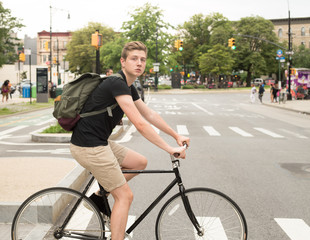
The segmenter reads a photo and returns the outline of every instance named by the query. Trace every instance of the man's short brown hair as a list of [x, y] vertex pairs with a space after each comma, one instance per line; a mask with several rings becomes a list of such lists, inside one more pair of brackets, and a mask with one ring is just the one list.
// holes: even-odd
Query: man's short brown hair
[[122, 51], [121, 57], [124, 59], [126, 59], [128, 55], [128, 52], [135, 50], [140, 50], [145, 52], [147, 56], [147, 48], [142, 42], [138, 41], [133, 41], [131, 42], [126, 43]]

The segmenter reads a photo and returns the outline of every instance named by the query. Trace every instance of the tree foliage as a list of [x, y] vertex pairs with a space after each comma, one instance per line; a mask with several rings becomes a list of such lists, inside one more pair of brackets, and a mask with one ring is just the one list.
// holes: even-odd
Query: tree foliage
[[222, 74], [225, 75], [230, 75], [234, 61], [231, 57], [230, 54], [229, 50], [224, 46], [220, 44], [216, 44], [206, 53], [202, 55], [199, 59], [199, 63], [201, 72], [202, 74], [206, 74], [208, 73], [219, 79], [216, 77]]
[[296, 50], [294, 55], [293, 56], [293, 66], [297, 68], [310, 68], [310, 49], [305, 47], [305, 45], [300, 45]]
[[22, 28], [24, 25], [20, 23], [20, 20], [15, 17], [11, 16], [11, 12], [9, 9], [5, 9], [3, 6], [2, 2], [0, 2], [0, 67], [4, 64], [9, 64], [14, 63], [17, 59], [18, 57], [14, 48], [16, 46], [18, 46], [17, 40], [20, 40], [12, 36], [12, 33]]
[[[124, 31], [123, 36], [127, 39], [131, 41], [141, 41], [147, 46], [148, 50], [148, 59], [146, 69], [149, 69], [153, 67], [152, 63], [154, 63], [157, 57], [157, 62], [161, 63], [160, 67], [162, 72], [166, 71], [164, 65], [168, 60], [169, 55], [172, 42], [172, 35], [166, 31], [173, 27], [169, 24], [163, 21], [163, 17], [162, 10], [158, 7], [147, 3], [140, 8], [135, 9], [133, 13], [130, 16], [131, 20], [124, 22], [122, 28]], [[156, 50], [156, 45], [157, 47], [157, 53]]]
[[95, 72], [96, 60], [96, 51], [95, 47], [91, 46], [91, 38], [92, 34], [99, 30], [99, 33], [103, 35], [103, 45], [112, 42], [115, 38], [115, 33], [112, 28], [103, 25], [99, 23], [90, 22], [87, 26], [81, 29], [74, 32], [72, 36], [72, 39], [68, 45], [66, 59], [66, 61], [69, 61], [69, 71], [79, 73], [91, 72]]
[[[240, 35], [235, 37], [236, 41], [237, 48], [235, 51], [235, 59], [236, 63], [235, 68], [239, 70], [245, 70], [247, 73], [247, 86], [250, 86], [250, 83], [253, 76], [259, 76], [270, 71], [275, 71], [277, 64], [275, 60], [275, 55], [278, 47], [268, 42], [278, 43], [275, 33], [273, 31], [274, 27], [271, 21], [265, 19], [257, 16], [258, 17], [249, 17], [243, 18], [236, 23], [236, 33]], [[248, 36], [250, 37], [243, 37]]]

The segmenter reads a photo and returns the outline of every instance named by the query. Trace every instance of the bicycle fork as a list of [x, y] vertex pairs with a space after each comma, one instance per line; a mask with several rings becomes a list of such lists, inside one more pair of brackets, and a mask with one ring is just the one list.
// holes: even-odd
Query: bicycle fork
[[185, 208], [187, 214], [189, 218], [196, 230], [198, 235], [201, 236], [205, 235], [204, 234], [203, 228], [200, 226], [193, 212], [190, 204], [188, 198], [185, 193], [185, 188], [182, 181], [178, 168], [174, 168], [173, 170], [174, 170], [176, 176], [180, 194]]

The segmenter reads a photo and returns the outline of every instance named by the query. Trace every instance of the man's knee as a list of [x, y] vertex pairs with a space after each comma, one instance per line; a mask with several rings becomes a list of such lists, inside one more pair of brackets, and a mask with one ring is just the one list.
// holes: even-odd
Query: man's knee
[[133, 200], [133, 194], [128, 184], [126, 182], [126, 184], [112, 191], [111, 192], [112, 196], [114, 197], [115, 201], [119, 201], [131, 205], [131, 204]]
[[141, 165], [140, 169], [145, 169], [147, 167], [148, 161], [146, 157], [142, 156], [140, 160], [140, 167]]

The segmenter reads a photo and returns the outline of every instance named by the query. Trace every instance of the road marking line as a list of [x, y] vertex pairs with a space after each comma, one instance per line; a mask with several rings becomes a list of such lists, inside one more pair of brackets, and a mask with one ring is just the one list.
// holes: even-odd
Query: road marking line
[[187, 129], [186, 125], [177, 125], [177, 130], [178, 134], [183, 135], [189, 135], [188, 129]]
[[213, 128], [214, 127], [208, 126], [203, 126], [204, 130], [211, 136], [220, 136], [222, 135]]
[[279, 129], [284, 132], [292, 135], [298, 138], [307, 139], [309, 138], [305, 136], [298, 133], [292, 132], [288, 130], [284, 129]]
[[254, 128], [254, 129], [263, 133], [272, 137], [277, 138], [284, 138], [284, 136], [277, 134], [266, 129], [262, 128]]
[[201, 107], [197, 104], [196, 103], [192, 103], [192, 105], [193, 105], [204, 112], [211, 116], [215, 115], [213, 114], [215, 113], [210, 112], [205, 109]]
[[301, 240], [310, 239], [310, 227], [301, 219], [278, 218], [277, 218], [274, 219], [289, 237], [292, 240]]
[[21, 126], [17, 126], [3, 131], [1, 133], [0, 131], [0, 135], [3, 135], [17, 131], [26, 127], [28, 126], [22, 125]]
[[55, 121], [56, 123], [56, 119], [55, 118], [51, 118], [47, 120], [39, 123], [37, 124], [36, 125], [36, 126], [40, 126], [50, 122]]
[[231, 130], [242, 136], [247, 137], [253, 137], [253, 135], [249, 133], [248, 133], [241, 129], [237, 127], [229, 127]]
[[19, 122], [21, 122], [29, 119], [34, 118], [41, 116], [42, 116], [42, 114], [39, 114], [31, 116], [25, 118], [19, 119], [18, 120], [9, 122], [5, 124], [0, 125], [0, 127], [6, 126], [12, 124]]
[[160, 130], [156, 127], [152, 125], [151, 125], [157, 134], [161, 133], [160, 132]]
[[[205, 234], [202, 238], [196, 234], [195, 235], [195, 239], [209, 239], [224, 240], [228, 240], [223, 226], [220, 219], [217, 217], [202, 217], [198, 216], [196, 217], [199, 223], [202, 223]], [[193, 226], [193, 231], [196, 232], [196, 230]]]

